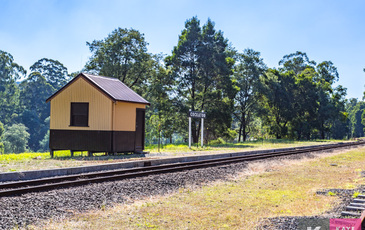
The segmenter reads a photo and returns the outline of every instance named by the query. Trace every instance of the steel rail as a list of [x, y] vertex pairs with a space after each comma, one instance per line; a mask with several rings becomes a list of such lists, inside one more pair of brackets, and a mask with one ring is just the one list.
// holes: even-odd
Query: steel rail
[[[148, 166], [136, 168], [128, 169], [122, 169], [103, 172], [90, 173], [71, 175], [62, 176], [31, 180], [16, 182], [12, 182], [8, 183], [0, 184], [0, 190], [7, 188], [13, 188], [25, 186], [45, 184], [46, 183], [51, 183], [60, 182], [66, 180], [76, 180], [82, 178], [90, 178], [104, 176], [142, 171], [160, 169], [168, 167], [175, 167], [187, 165], [201, 164], [202, 163], [217, 162], [227, 160], [250, 160], [251, 158], [255, 159], [258, 157], [273, 157], [279, 154], [285, 154], [298, 153], [310, 151], [316, 151], [336, 147], [332, 145], [330, 146], [324, 146], [308, 148], [300, 150], [293, 150], [279, 151], [261, 154], [250, 155], [246, 155], [233, 157], [229, 157], [214, 159], [197, 161], [181, 163], [166, 164], [157, 166]], [[342, 144], [341, 147], [345, 147]]]
[[[245, 155], [241, 156], [220, 158], [214, 159], [197, 161], [180, 163], [167, 164], [155, 166], [148, 166], [129, 169], [122, 169], [103, 172], [89, 173], [70, 175], [38, 179], [23, 181], [0, 184], [0, 190], [7, 188], [12, 188], [33, 185], [64, 181], [65, 180], [76, 180], [82, 178], [89, 178], [101, 176], [106, 176], [110, 175], [127, 173], [158, 169], [169, 167], [174, 167], [187, 165], [191, 165], [203, 163], [213, 162], [227, 160], [238, 160], [242, 159], [244, 160], [248, 160], [253, 157], [254, 159], [258, 156], [272, 156], [273, 154], [294, 153], [300, 153], [299, 150], [288, 150], [284, 151], [276, 151], [267, 153], [251, 155]], [[322, 147], [306, 148], [300, 152], [315, 151], [321, 150], [325, 148], [330, 148], [326, 146]], [[329, 146], [332, 148], [335, 146]], [[340, 146], [343, 147], [343, 145]]]
[[365, 144], [365, 142], [359, 141], [360, 142], [343, 143], [299, 149], [280, 151], [276, 151], [267, 153], [238, 156], [198, 161], [150, 166], [128, 169], [123, 169], [104, 172], [99, 172], [83, 174], [71, 175], [33, 180], [14, 182], [0, 184], [0, 197], [5, 196], [21, 195], [25, 193], [42, 191], [66, 187], [82, 185], [107, 181], [119, 180], [128, 178], [132, 178], [164, 173], [174, 172], [199, 168], [215, 166], [225, 164], [235, 163], [243, 161], [250, 161], [297, 154], [308, 152], [321, 151], [330, 149], [341, 148]]

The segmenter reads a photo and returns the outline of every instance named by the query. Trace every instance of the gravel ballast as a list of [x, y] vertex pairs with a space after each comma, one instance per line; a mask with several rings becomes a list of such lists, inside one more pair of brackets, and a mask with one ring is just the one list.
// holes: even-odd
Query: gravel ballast
[[[50, 218], [57, 219], [72, 215], [76, 212], [83, 212], [104, 207], [109, 207], [116, 203], [128, 203], [151, 196], [168, 194], [176, 191], [180, 188], [191, 186], [199, 187], [205, 184], [219, 180], [224, 180], [228, 179], [244, 170], [248, 163], [242, 162], [228, 165], [171, 173], [156, 175], [113, 182], [106, 182], [77, 187], [54, 190], [46, 192], [31, 193], [13, 197], [0, 197], [0, 229], [11, 229], [15, 227], [23, 228], [30, 224], [35, 224]], [[265, 160], [259, 162], [267, 162], [280, 159], [298, 159], [302, 157], [313, 158], [314, 154], [304, 153], [296, 155]]]
[[353, 199], [352, 197], [355, 192], [360, 192], [364, 191], [364, 187], [360, 187], [356, 189], [328, 189], [320, 191], [317, 191], [317, 194], [322, 195], [328, 195], [329, 193], [336, 194], [341, 200], [339, 204], [338, 204], [329, 211], [319, 216], [287, 216], [272, 218], [264, 219], [258, 227], [258, 229], [272, 230], [276, 230], [280, 229], [285, 230], [295, 230], [299, 229], [298, 226], [299, 222], [303, 220], [324, 220], [329, 222], [329, 219], [334, 218], [342, 218], [341, 213], [350, 203]]
[[199, 186], [206, 183], [222, 179], [226, 179], [228, 175], [232, 175], [240, 171], [245, 167], [247, 163], [238, 163], [223, 166], [172, 173], [156, 175], [146, 177], [122, 180], [122, 181], [100, 183], [77, 187], [54, 190], [46, 192], [32, 193], [14, 197], [4, 197], [0, 198], [0, 211], [1, 215], [0, 222], [0, 229], [7, 229], [15, 227], [23, 227], [29, 224], [52, 217], [57, 219], [64, 217], [78, 211], [81, 212], [98, 208], [111, 206], [115, 203], [125, 203], [151, 196], [167, 194], [176, 191], [180, 188], [188, 185]]

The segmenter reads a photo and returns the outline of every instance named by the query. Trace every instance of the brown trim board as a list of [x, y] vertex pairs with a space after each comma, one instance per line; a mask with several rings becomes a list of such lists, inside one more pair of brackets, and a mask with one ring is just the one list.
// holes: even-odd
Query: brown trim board
[[68, 150], [81, 151], [104, 152], [127, 152], [135, 150], [134, 144], [135, 138], [135, 131], [100, 131], [78, 130], [58, 130], [50, 129], [50, 139], [49, 146], [51, 150]]

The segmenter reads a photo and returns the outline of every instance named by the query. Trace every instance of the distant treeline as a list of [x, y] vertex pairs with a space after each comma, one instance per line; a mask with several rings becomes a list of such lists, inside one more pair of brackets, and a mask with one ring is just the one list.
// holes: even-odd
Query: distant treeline
[[[171, 54], [152, 54], [148, 52], [144, 34], [134, 29], [115, 29], [105, 39], [86, 42], [92, 54], [85, 67], [79, 71], [117, 78], [151, 102], [146, 115], [146, 143], [155, 143], [159, 136], [170, 142], [187, 142], [188, 110], [207, 112], [204, 141], [207, 143], [213, 140], [238, 141], [267, 138], [284, 138], [305, 140], [334, 138], [339, 139], [364, 136], [364, 115], [365, 103], [356, 99], [345, 100], [346, 89], [340, 85], [334, 86], [340, 77], [332, 61], [317, 62], [309, 59], [304, 51], [285, 55], [279, 62], [279, 68], [268, 68], [258, 52], [248, 48], [241, 52], [232, 47], [221, 31], [215, 29], [215, 24], [209, 19], [202, 27], [197, 17], [188, 19]], [[66, 67], [57, 60], [43, 58], [32, 65], [29, 73], [20, 65], [15, 62], [12, 54], [0, 50], [0, 152], [46, 151], [48, 147], [50, 107], [44, 101], [79, 73], [69, 73]], [[198, 142], [200, 135], [200, 119], [193, 121], [193, 141]]]

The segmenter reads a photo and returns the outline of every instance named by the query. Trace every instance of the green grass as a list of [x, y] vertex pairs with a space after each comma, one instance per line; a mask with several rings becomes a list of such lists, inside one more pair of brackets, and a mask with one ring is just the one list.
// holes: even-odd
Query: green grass
[[[18, 161], [25, 161], [33, 159], [40, 160], [51, 159], [50, 154], [49, 152], [39, 152], [31, 153], [33, 152], [29, 153], [24, 153], [14, 154], [16, 153], [8, 154], [1, 154], [0, 157], [0, 162], [5, 163], [3, 162]], [[66, 150], [68, 151], [57, 151], [56, 156], [54, 157], [59, 158], [66, 157], [70, 157], [70, 151]], [[87, 156], [87, 152], [81, 152], [80, 151], [79, 156]]]
[[284, 139], [267, 139], [263, 140], [249, 141], [238, 143], [231, 143], [217, 144], [205, 145], [202, 149], [199, 142], [198, 146], [195, 142], [189, 150], [187, 143], [177, 144], [168, 144], [160, 145], [159, 149], [157, 144], [146, 145], [145, 150], [153, 153], [158, 152], [187, 152], [194, 151], [192, 152], [201, 151], [228, 150], [245, 150], [275, 148], [279, 148], [295, 146], [314, 145], [319, 144], [323, 144], [331, 142], [340, 142], [344, 140], [317, 140], [303, 141], [299, 141]]
[[163, 157], [169, 157], [187, 155], [208, 154], [212, 154], [232, 152], [239, 152], [260, 149], [283, 148], [288, 147], [321, 144], [331, 142], [337, 142], [340, 140], [324, 140], [304, 141], [282, 140], [278, 140], [268, 140], [252, 141], [241, 143], [230, 143], [211, 145], [206, 146], [202, 148], [195, 145], [194, 144], [190, 150], [187, 144], [168, 144], [161, 146], [159, 150], [157, 145], [147, 145], [145, 150], [151, 153], [150, 155], [128, 154], [121, 154], [118, 156], [103, 156], [105, 153], [97, 153], [92, 157], [88, 157], [86, 151], [82, 152], [75, 152], [73, 159], [71, 156], [70, 151], [56, 151], [54, 154], [54, 158], [51, 158], [49, 152], [43, 153], [34, 153], [6, 154], [0, 155], [0, 172], [35, 170], [53, 168], [73, 167], [123, 161], [141, 159], [149, 159], [159, 157], [158, 153], [164, 153]]
[[0, 155], [0, 162], [5, 163], [3, 162], [18, 161], [28, 160], [31, 159], [39, 157], [37, 158], [45, 159], [49, 157], [49, 153], [22, 153], [20, 154], [4, 154]]
[[74, 158], [70, 158], [70, 151], [57, 151], [54, 158], [51, 157], [49, 152], [41, 153], [40, 152], [34, 153], [7, 154], [0, 155], [0, 172], [11, 172], [18, 171], [37, 170], [42, 169], [55, 168], [74, 167], [95, 164], [106, 163], [107, 160], [101, 160], [95, 159], [98, 157], [91, 158], [87, 156], [87, 152], [75, 152]]

